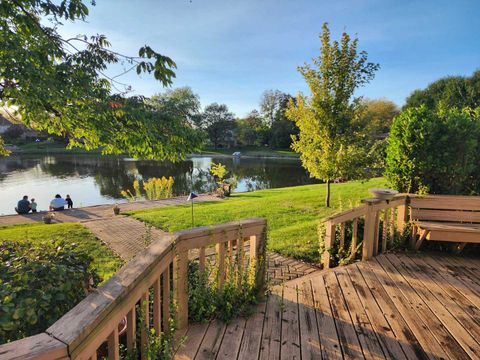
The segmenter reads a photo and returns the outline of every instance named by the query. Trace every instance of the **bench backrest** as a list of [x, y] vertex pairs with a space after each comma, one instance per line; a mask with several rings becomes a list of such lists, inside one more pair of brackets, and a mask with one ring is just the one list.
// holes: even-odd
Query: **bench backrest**
[[410, 215], [412, 220], [423, 221], [461, 222], [462, 223], [480, 223], [480, 196], [464, 196], [442, 195], [431, 195], [424, 197], [414, 197], [410, 198]]

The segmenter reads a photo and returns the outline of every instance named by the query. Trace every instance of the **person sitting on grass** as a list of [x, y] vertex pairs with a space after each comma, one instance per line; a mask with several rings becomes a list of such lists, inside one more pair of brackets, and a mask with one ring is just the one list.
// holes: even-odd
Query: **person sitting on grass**
[[64, 210], [64, 206], [67, 205], [66, 200], [62, 198], [60, 194], [56, 194], [54, 199], [50, 202], [49, 209], [51, 211], [60, 211]]
[[32, 197], [30, 206], [32, 213], [36, 213], [37, 211], [37, 202], [36, 204], [34, 197], [33, 199]]
[[15, 211], [19, 214], [28, 214], [31, 209], [31, 205], [28, 199], [28, 197], [26, 194], [21, 201], [20, 199], [17, 204], [17, 207], [15, 207]]

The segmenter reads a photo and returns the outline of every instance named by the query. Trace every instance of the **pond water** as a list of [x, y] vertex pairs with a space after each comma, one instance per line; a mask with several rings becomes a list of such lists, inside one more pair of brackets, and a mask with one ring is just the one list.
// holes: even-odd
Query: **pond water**
[[147, 179], [152, 177], [173, 176], [175, 181], [173, 189], [175, 195], [183, 195], [193, 191], [199, 193], [211, 191], [216, 187], [209, 170], [212, 162], [222, 162], [237, 179], [236, 192], [309, 184], [315, 182], [301, 166], [300, 161], [295, 159], [261, 158], [238, 158], [224, 157], [218, 158], [207, 156], [193, 157], [181, 162], [174, 164], [168, 162], [137, 160], [121, 157], [108, 157], [84, 155], [28, 155], [24, 154], [0, 158], [0, 214], [14, 214], [14, 206], [23, 195], [35, 198], [40, 210], [47, 209], [49, 202], [57, 192], [63, 196], [70, 194], [76, 207], [107, 203], [113, 203], [125, 201], [121, 195], [122, 190], [132, 188], [132, 184], [135, 179]]

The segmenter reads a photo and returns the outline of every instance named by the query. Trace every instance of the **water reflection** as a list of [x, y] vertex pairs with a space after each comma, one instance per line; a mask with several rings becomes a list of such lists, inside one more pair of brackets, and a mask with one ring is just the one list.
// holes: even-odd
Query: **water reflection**
[[121, 190], [130, 188], [135, 179], [168, 176], [173, 176], [175, 180], [173, 190], [175, 195], [182, 195], [193, 191], [201, 193], [211, 191], [216, 187], [209, 170], [212, 162], [222, 162], [238, 180], [237, 191], [250, 191], [261, 189], [300, 185], [314, 182], [300, 165], [298, 160], [279, 159], [194, 157], [175, 164], [169, 162], [149, 161], [136, 161], [128, 158], [75, 155], [53, 155], [46, 156], [18, 155], [0, 159], [0, 214], [12, 213], [14, 205], [24, 194], [37, 199], [40, 209], [45, 209], [55, 193], [71, 194], [76, 206], [83, 206], [104, 203], [114, 203], [122, 200]]

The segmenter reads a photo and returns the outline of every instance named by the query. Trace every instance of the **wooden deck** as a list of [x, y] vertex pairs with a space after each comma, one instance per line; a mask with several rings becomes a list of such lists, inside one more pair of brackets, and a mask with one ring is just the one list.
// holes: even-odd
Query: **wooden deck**
[[187, 341], [177, 354], [176, 359], [337, 359], [480, 359], [480, 259], [432, 254], [382, 254], [372, 260], [323, 271], [318, 271], [276, 287], [264, 302], [259, 304], [254, 315], [247, 319], [236, 319], [228, 325], [218, 321], [190, 326], [187, 332]]

